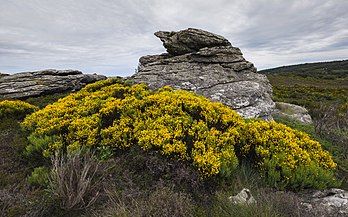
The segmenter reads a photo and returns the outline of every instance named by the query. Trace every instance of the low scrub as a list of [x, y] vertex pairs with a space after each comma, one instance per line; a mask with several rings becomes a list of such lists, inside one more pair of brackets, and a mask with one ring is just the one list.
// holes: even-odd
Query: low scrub
[[111, 79], [89, 85], [78, 92], [70, 95], [34, 113], [26, 118], [22, 125], [25, 129], [31, 132], [32, 141], [46, 141], [39, 144], [30, 144], [41, 148], [44, 157], [52, 156], [58, 153], [70, 153], [85, 147], [94, 150], [100, 158], [107, 159], [121, 151], [128, 150], [132, 147], [137, 146], [143, 150], [159, 153], [167, 158], [189, 163], [199, 171], [202, 179], [213, 177], [230, 177], [238, 165], [239, 161], [249, 161], [257, 168], [262, 176], [273, 186], [280, 188], [298, 189], [311, 187], [322, 188], [332, 185], [334, 180], [333, 171], [336, 166], [328, 152], [324, 151], [319, 143], [310, 139], [308, 135], [277, 123], [257, 120], [246, 121], [234, 111], [220, 103], [210, 102], [207, 98], [185, 91], [176, 91], [167, 86], [154, 92], [149, 90], [145, 84], [134, 85], [119, 79]]
[[282, 124], [277, 123], [273, 121], [267, 122], [256, 120], [247, 121], [241, 132], [241, 141], [238, 149], [239, 155], [252, 162], [257, 166], [261, 174], [270, 185], [281, 189], [286, 188], [297, 190], [305, 188], [315, 188], [322, 189], [332, 184], [336, 185], [340, 184], [335, 181], [332, 169], [336, 168], [336, 165], [328, 151], [323, 150], [319, 142], [310, 139], [308, 134], [292, 129]]
[[25, 116], [38, 110], [39, 108], [35, 106], [25, 102], [18, 100], [5, 100], [0, 102], [0, 118], [13, 117], [14, 117], [17, 119], [23, 119]]

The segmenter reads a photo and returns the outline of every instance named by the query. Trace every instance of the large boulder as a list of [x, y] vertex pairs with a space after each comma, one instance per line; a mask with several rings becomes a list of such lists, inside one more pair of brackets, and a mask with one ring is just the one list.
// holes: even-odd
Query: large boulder
[[0, 100], [7, 99], [20, 99], [48, 94], [64, 92], [68, 91], [72, 92], [80, 89], [86, 85], [97, 81], [106, 79], [106, 77], [101, 75], [91, 74], [83, 74], [82, 72], [75, 70], [58, 70], [51, 69], [42, 71], [28, 72], [19, 73], [12, 75], [6, 75], [0, 76]]
[[141, 57], [137, 73], [130, 78], [135, 82], [148, 84], [150, 89], [157, 89], [163, 86], [167, 85], [177, 89], [189, 90], [205, 96], [209, 98], [213, 101], [219, 101], [235, 109], [238, 113], [247, 118], [259, 117], [268, 120], [272, 118], [270, 113], [274, 110], [275, 105], [272, 99], [272, 88], [266, 76], [258, 73], [253, 64], [245, 60], [240, 49], [232, 46], [228, 40], [221, 36], [198, 29], [189, 28], [178, 32], [156, 32], [155, 35], [160, 38], [168, 52], [160, 55], [151, 55]]

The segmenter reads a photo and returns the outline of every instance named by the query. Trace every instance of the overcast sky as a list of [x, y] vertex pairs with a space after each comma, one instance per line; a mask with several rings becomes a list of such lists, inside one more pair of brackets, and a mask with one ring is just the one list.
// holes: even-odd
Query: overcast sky
[[139, 57], [149, 54], [159, 54], [165, 52], [160, 40], [152, 34], [156, 31], [161, 30], [176, 31], [191, 27], [203, 29], [223, 36], [230, 41], [232, 45], [241, 49], [246, 59], [254, 63], [258, 69], [262, 69], [299, 63], [348, 59], [348, 0], [198, 0], [0, 0], [0, 72], [5, 73], [39, 70], [50, 68], [63, 69], [77, 69], [87, 73], [96, 73], [111, 76], [115, 75], [126, 76], [133, 74], [138, 64]]

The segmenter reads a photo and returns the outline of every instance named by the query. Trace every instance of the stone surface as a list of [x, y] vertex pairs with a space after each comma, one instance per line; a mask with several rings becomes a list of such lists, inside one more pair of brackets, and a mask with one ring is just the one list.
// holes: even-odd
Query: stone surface
[[311, 117], [309, 114], [308, 110], [303, 107], [297, 105], [281, 102], [276, 102], [276, 108], [273, 113], [272, 115], [274, 116], [278, 116], [285, 117], [295, 120], [303, 124], [312, 124], [313, 122]]
[[80, 89], [86, 85], [100, 80], [106, 79], [106, 77], [101, 75], [91, 74], [82, 74], [82, 72], [75, 70], [58, 70], [51, 69], [40, 71], [19, 73], [12, 75], [0, 76], [0, 100], [7, 99], [19, 99], [38, 96], [48, 94], [70, 91], [72, 92]]
[[306, 194], [302, 195], [301, 198], [302, 202], [301, 203], [302, 207], [306, 212], [310, 213], [314, 216], [323, 217], [330, 216], [336, 216], [334, 217], [340, 216], [345, 217], [343, 216], [348, 216], [348, 192], [342, 189], [338, 189], [332, 188], [334, 189], [328, 189], [321, 191], [316, 191]]
[[252, 195], [249, 189], [245, 188], [244, 187], [241, 191], [241, 192], [234, 196], [229, 197], [229, 198], [233, 203], [237, 204], [246, 205], [244, 204], [248, 205], [256, 203], [256, 201]]
[[163, 86], [168, 85], [176, 89], [180, 89], [192, 91], [205, 96], [209, 98], [213, 101], [219, 101], [235, 109], [238, 113], [247, 118], [261, 117], [267, 120], [272, 119], [271, 114], [275, 106], [271, 96], [272, 94], [272, 88], [266, 76], [258, 73], [253, 64], [245, 60], [240, 49], [232, 46], [230, 42], [221, 36], [201, 30], [191, 28], [177, 32], [156, 32], [155, 35], [160, 38], [166, 48], [168, 53], [157, 55], [144, 56], [140, 58], [139, 63], [138, 72], [130, 78], [135, 82], [148, 84], [150, 89], [157, 89]]
[[189, 29], [177, 32], [173, 32], [159, 31], [154, 34], [162, 41], [164, 46], [169, 54], [176, 55], [184, 54], [193, 52], [198, 51], [202, 48], [208, 47], [223, 46], [231, 46], [230, 42], [224, 38], [218, 35], [205, 31], [193, 28], [189, 28]]
[[0, 77], [8, 76], [9, 74], [0, 73]]

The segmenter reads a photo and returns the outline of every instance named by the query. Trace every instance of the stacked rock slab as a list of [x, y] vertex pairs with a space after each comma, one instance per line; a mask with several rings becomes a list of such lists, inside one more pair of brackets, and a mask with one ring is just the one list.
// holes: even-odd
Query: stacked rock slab
[[221, 102], [229, 106], [235, 110], [241, 115], [246, 118], [262, 118], [267, 120], [272, 119], [271, 113], [275, 106], [272, 97], [272, 88], [266, 76], [256, 73], [257, 71], [253, 64], [245, 60], [239, 48], [233, 47], [229, 41], [223, 37], [209, 32], [198, 29], [189, 28], [178, 32], [168, 32], [160, 31], [155, 33], [155, 36], [159, 37], [168, 53], [157, 55], [144, 56], [140, 58], [139, 62], [138, 72], [130, 78], [137, 83], [147, 83], [150, 89], [156, 89], [168, 85], [175, 89], [189, 90], [205, 96], [213, 101]]
[[6, 75], [0, 76], [0, 100], [7, 99], [19, 99], [38, 96], [48, 94], [70, 91], [72, 92], [80, 89], [86, 85], [97, 81], [106, 79], [106, 77], [101, 75], [91, 74], [82, 74], [82, 72], [75, 70], [57, 70], [52, 69], [43, 71], [27, 72], [19, 73], [12, 75]]

